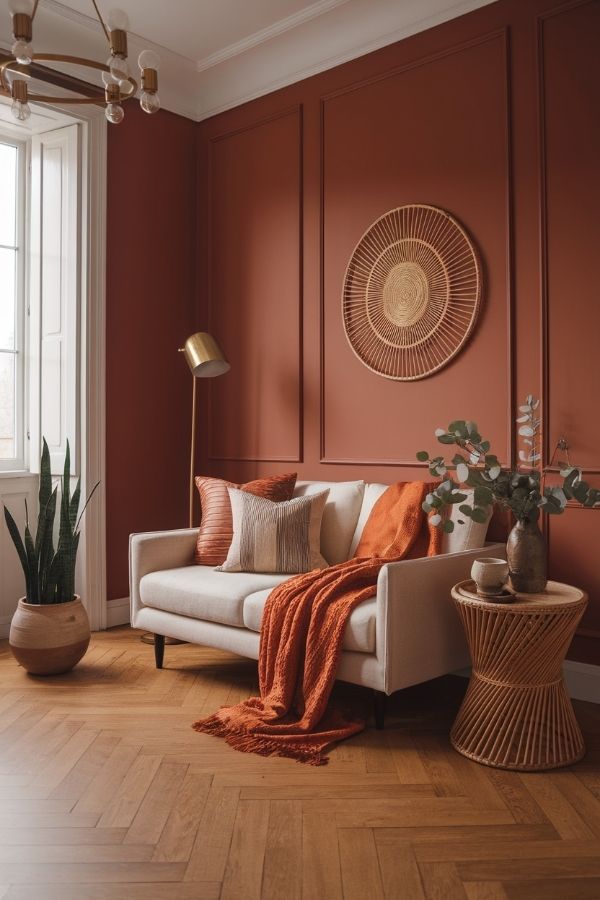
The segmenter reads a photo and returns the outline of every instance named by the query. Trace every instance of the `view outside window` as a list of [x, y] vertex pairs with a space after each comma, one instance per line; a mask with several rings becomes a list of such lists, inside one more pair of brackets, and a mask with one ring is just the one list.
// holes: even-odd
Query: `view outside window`
[[0, 460], [9, 460], [16, 457], [17, 449], [16, 431], [17, 425], [17, 289], [18, 225], [17, 221], [18, 151], [17, 147], [0, 142]]

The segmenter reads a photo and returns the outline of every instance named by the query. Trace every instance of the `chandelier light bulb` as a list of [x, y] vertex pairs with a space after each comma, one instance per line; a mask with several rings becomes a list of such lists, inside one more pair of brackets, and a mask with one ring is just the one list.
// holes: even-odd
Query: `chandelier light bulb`
[[24, 103], [18, 100], [14, 100], [11, 107], [11, 112], [14, 118], [21, 122], [27, 121], [31, 115], [31, 111], [28, 103]]
[[105, 113], [106, 117], [109, 122], [113, 124], [119, 124], [123, 120], [124, 116], [124, 111], [121, 105], [117, 103], [110, 103], [106, 106]]
[[106, 71], [101, 71], [101, 78], [104, 85], [106, 87], [111, 84], [117, 83], [111, 73]]
[[123, 83], [128, 81], [130, 72], [129, 69], [129, 65], [127, 59], [117, 56], [111, 56], [107, 61], [110, 70], [110, 74], [115, 82]]
[[16, 40], [12, 46], [12, 53], [18, 63], [24, 65], [28, 65], [32, 62], [33, 52], [31, 44], [21, 40]]
[[110, 30], [120, 30], [127, 31], [129, 28], [129, 20], [127, 15], [124, 11], [117, 9], [113, 9], [108, 13], [107, 20], [107, 24]]
[[140, 96], [140, 105], [143, 111], [149, 114], [153, 114], [159, 111], [160, 107], [160, 101], [157, 93], [152, 93], [145, 91], [143, 91]]
[[158, 71], [160, 67], [160, 58], [158, 54], [150, 50], [144, 50], [139, 55], [138, 60], [138, 64], [141, 71], [148, 68]]
[[8, 8], [11, 15], [20, 14], [25, 14], [31, 16], [34, 6], [34, 0], [9, 0]]

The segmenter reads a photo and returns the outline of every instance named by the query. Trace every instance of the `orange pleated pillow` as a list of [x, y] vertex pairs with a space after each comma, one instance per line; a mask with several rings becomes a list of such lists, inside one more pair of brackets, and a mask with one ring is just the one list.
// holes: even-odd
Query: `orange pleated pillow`
[[217, 566], [225, 562], [233, 537], [233, 523], [231, 505], [227, 488], [235, 488], [277, 502], [291, 500], [297, 477], [297, 472], [261, 478], [244, 484], [237, 484], [221, 479], [205, 476], [196, 476], [195, 482], [199, 492], [201, 509], [201, 522], [195, 552], [195, 562], [200, 565]]

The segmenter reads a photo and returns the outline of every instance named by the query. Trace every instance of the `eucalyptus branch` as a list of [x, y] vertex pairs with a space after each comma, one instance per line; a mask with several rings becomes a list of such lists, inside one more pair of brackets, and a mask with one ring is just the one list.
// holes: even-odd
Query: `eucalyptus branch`
[[[563, 480], [562, 486], [543, 486], [541, 469], [539, 400], [528, 394], [524, 404], [519, 407], [518, 430], [523, 447], [519, 450], [520, 465], [514, 470], [502, 466], [497, 456], [490, 452], [490, 442], [481, 438], [476, 422], [465, 420], [456, 420], [450, 423], [447, 429], [437, 428], [435, 434], [440, 444], [456, 446], [460, 450], [449, 461], [442, 456], [431, 457], [427, 451], [418, 451], [417, 459], [428, 464], [430, 475], [443, 481], [425, 498], [423, 509], [431, 515], [432, 524], [441, 526], [446, 532], [451, 532], [455, 525], [444, 514], [452, 505], [459, 503], [459, 512], [477, 522], [486, 522], [493, 504], [510, 510], [520, 521], [536, 519], [541, 511], [547, 514], [561, 514], [571, 499], [586, 507], [600, 507], [600, 490], [591, 487], [583, 480], [581, 469], [569, 464], [559, 472]], [[473, 503], [464, 502], [470, 498], [465, 489], [472, 491]]]

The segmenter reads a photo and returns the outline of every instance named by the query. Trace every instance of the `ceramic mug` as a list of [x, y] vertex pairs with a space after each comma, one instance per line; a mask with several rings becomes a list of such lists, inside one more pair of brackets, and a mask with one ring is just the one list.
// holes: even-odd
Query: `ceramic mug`
[[509, 566], [507, 561], [499, 558], [481, 558], [474, 561], [471, 570], [471, 575], [478, 589], [481, 593], [492, 594], [500, 594], [508, 580], [509, 572]]

